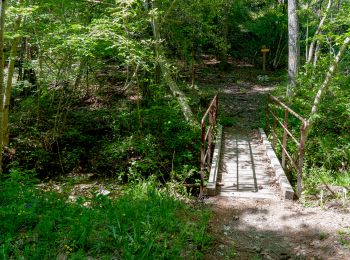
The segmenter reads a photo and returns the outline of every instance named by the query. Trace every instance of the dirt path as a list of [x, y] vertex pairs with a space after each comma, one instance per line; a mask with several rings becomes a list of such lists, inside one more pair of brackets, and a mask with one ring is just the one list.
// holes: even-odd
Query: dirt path
[[349, 209], [334, 209], [330, 208], [324, 209], [317, 207], [308, 208], [297, 202], [280, 200], [266, 200], [234, 199], [219, 197], [208, 200], [213, 204], [214, 216], [210, 226], [210, 230], [214, 235], [216, 241], [212, 251], [207, 255], [206, 259], [350, 259], [349, 241], [350, 213]]
[[[222, 197], [215, 197], [207, 200], [212, 206], [214, 213], [210, 226], [210, 231], [214, 237], [214, 245], [205, 257], [207, 259], [345, 259], [350, 259], [350, 207], [349, 202], [336, 201], [325, 205], [308, 207], [300, 202], [282, 200], [278, 195], [276, 199], [263, 200]], [[255, 129], [260, 125], [259, 121], [263, 114], [264, 102], [264, 95], [274, 87], [270, 85], [259, 82], [259, 78], [267, 81], [269, 77], [260, 76], [258, 70], [243, 63], [237, 64], [227, 73], [221, 73], [215, 66], [215, 61], [207, 63], [206, 71], [212, 71], [212, 75], [208, 73], [200, 77], [199, 85], [204, 86], [214, 86], [219, 90], [221, 107], [225, 114], [234, 118], [236, 123], [231, 130], [253, 134]]]

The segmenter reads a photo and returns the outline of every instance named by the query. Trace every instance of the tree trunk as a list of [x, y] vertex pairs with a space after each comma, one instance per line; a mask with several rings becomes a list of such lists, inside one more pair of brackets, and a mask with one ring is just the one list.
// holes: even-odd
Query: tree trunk
[[228, 67], [228, 42], [229, 24], [229, 14], [228, 12], [229, 8], [229, 4], [228, 0], [226, 0], [224, 1], [223, 12], [223, 28], [222, 28], [224, 44], [223, 44], [221, 52], [221, 67], [226, 70]]
[[315, 50], [315, 46], [317, 41], [316, 38], [321, 32], [323, 25], [326, 19], [329, 12], [330, 8], [332, 4], [332, 0], [329, 0], [328, 5], [327, 4], [326, 10], [322, 18], [321, 19], [319, 24], [312, 41], [310, 45], [309, 50], [307, 61], [308, 63], [312, 61], [313, 59], [314, 54]]
[[288, 65], [288, 69], [289, 83], [287, 89], [287, 95], [289, 98], [292, 94], [292, 92], [296, 85], [296, 79], [298, 71], [299, 59], [299, 27], [297, 13], [297, 0], [288, 0], [288, 26], [289, 44]]
[[[161, 39], [159, 29], [157, 25], [157, 21], [153, 15], [151, 19], [151, 24], [155, 41], [155, 48], [156, 58], [160, 68], [162, 75], [163, 78], [165, 82], [169, 87], [173, 96], [177, 99], [182, 109], [183, 114], [186, 120], [194, 123], [195, 119], [191, 109], [188, 103], [185, 95], [179, 88], [172, 78], [168, 68], [167, 68], [164, 55], [163, 56], [162, 48], [161, 43], [160, 45]], [[147, 6], [149, 7], [152, 5], [148, 2]]]
[[[28, 68], [25, 67], [23, 71], [23, 80], [26, 80], [33, 85], [33, 86], [37, 84], [37, 81], [36, 74], [33, 68], [31, 66]], [[31, 53], [32, 51], [28, 43], [28, 37], [25, 37], [25, 59], [27, 63], [31, 62], [32, 58], [30, 57], [32, 56]]]
[[[4, 32], [5, 16], [6, 2], [5, 0], [1, 0], [0, 5], [1, 3], [0, 20], [0, 88], [1, 92], [0, 101], [0, 126], [2, 125], [3, 119], [3, 107], [4, 101], [3, 97], [5, 92], [4, 75], [4, 50], [3, 52], [4, 44]], [[2, 162], [3, 142], [3, 129], [0, 129], [0, 173], [2, 173]]]
[[283, 40], [283, 33], [281, 33], [277, 48], [276, 53], [275, 51], [275, 56], [273, 60], [273, 68], [276, 69], [277, 69], [280, 63], [281, 58], [283, 55], [286, 45], [285, 41], [284, 43]]
[[25, 47], [25, 40], [26, 39], [22, 38], [21, 43], [19, 54], [18, 67], [17, 65], [18, 71], [18, 79], [16, 80], [20, 81], [23, 81], [23, 65], [24, 61]]
[[192, 46], [191, 55], [191, 76], [192, 82], [191, 87], [194, 88], [195, 86], [195, 51], [194, 46]]
[[326, 77], [323, 83], [319, 89], [315, 97], [314, 102], [312, 108], [310, 117], [308, 121], [312, 122], [315, 114], [316, 114], [319, 103], [324, 92], [329, 86], [331, 80], [337, 69], [339, 63], [344, 54], [347, 47], [349, 46], [350, 42], [350, 37], [347, 37], [345, 40], [333, 62], [329, 68], [328, 73], [327, 71]]
[[319, 55], [320, 45], [320, 41], [318, 40], [316, 44], [315, 53], [314, 52], [313, 66], [316, 67]]
[[39, 75], [37, 85], [37, 126], [39, 126], [40, 118], [40, 100], [42, 92], [43, 82], [44, 84], [43, 77], [43, 58], [41, 55], [41, 50], [42, 49], [38, 48], [38, 57], [39, 71]]
[[[1, 128], [3, 133], [2, 135], [3, 141], [3, 146], [6, 147], [9, 145], [9, 131], [8, 127], [9, 111], [11, 93], [12, 91], [13, 79], [15, 64], [17, 53], [17, 49], [20, 42], [20, 36], [18, 35], [17, 34], [13, 40], [10, 53], [10, 57], [8, 69], [7, 82], [5, 91], [3, 96], [2, 96], [4, 101], [3, 106], [3, 113], [2, 124]], [[18, 16], [15, 22], [14, 31], [16, 33], [17, 33], [20, 27], [21, 21], [21, 16]], [[22, 0], [18, 3], [21, 5], [23, 4], [23, 0]]]
[[[309, 18], [307, 18], [306, 26], [306, 30], [305, 45], [305, 59], [307, 62], [308, 56], [308, 46], [309, 30]], [[307, 8], [309, 8], [308, 5]]]

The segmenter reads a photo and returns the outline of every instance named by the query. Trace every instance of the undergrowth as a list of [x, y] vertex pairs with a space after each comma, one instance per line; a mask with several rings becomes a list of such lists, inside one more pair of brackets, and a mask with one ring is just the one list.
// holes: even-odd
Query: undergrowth
[[85, 97], [78, 97], [69, 103], [63, 111], [59, 110], [58, 101], [49, 102], [44, 99], [40, 99], [41, 112], [37, 116], [36, 111], [32, 109], [35, 101], [30, 98], [25, 98], [16, 108], [12, 115], [11, 149], [15, 152], [5, 154], [5, 173], [10, 169], [19, 165], [28, 170], [34, 170], [40, 174], [40, 178], [54, 178], [72, 173], [92, 173], [105, 177], [114, 177], [125, 183], [146, 178], [155, 174], [161, 182], [169, 181], [171, 171], [181, 175], [185, 168], [196, 171], [198, 176], [198, 162], [200, 147], [200, 131], [199, 127], [186, 122], [176, 101], [159, 88], [156, 95], [162, 95], [161, 99], [157, 97], [146, 104], [139, 104], [135, 101], [119, 98], [113, 101], [113, 96], [100, 95], [95, 103], [90, 104]]
[[210, 238], [207, 234], [207, 226], [210, 212], [206, 209], [189, 206], [178, 200], [165, 189], [160, 189], [154, 180], [143, 182], [125, 189], [120, 198], [114, 199], [95, 194], [91, 199], [82, 197], [78, 198], [76, 203], [68, 202], [66, 196], [52, 192], [43, 192], [34, 185], [38, 182], [29, 171], [24, 173], [14, 170], [0, 182], [0, 259], [74, 259], [85, 259], [89, 257], [101, 259], [174, 259], [184, 258], [191, 259], [201, 258], [210, 243]]

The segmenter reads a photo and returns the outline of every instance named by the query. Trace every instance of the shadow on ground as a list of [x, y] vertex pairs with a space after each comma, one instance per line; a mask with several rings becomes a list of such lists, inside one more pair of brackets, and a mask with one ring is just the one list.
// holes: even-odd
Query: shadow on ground
[[[345, 259], [350, 259], [350, 250], [340, 243], [340, 239], [337, 233], [338, 226], [335, 224], [333, 232], [326, 228], [320, 223], [319, 214], [312, 210], [297, 209], [291, 203], [286, 206], [284, 201], [276, 201], [272, 202], [266, 200], [256, 201], [226, 199], [226, 203], [214, 203], [214, 209], [215, 215], [210, 224], [210, 231], [214, 237], [214, 243], [211, 251], [207, 253], [205, 259]], [[323, 220], [327, 221], [332, 221], [332, 215], [330, 211]], [[344, 219], [349, 215], [343, 214]]]

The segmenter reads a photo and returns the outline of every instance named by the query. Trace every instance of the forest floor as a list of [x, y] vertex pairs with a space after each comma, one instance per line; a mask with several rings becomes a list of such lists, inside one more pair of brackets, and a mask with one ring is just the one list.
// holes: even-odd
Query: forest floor
[[[349, 201], [326, 199], [322, 200], [288, 201], [284, 200], [277, 195], [277, 199], [262, 200], [224, 197], [216, 197], [206, 200], [212, 206], [214, 214], [211, 221], [209, 229], [214, 237], [214, 244], [204, 259], [350, 259], [350, 206]], [[274, 84], [273, 75], [263, 76], [262, 72], [248, 64], [235, 62], [227, 72], [222, 72], [218, 69], [216, 61], [208, 59], [205, 66], [199, 70], [200, 76], [198, 82], [200, 89], [210, 88], [220, 93], [220, 108], [226, 116], [233, 117], [235, 124], [231, 127], [236, 131], [241, 131], [251, 134], [262, 124], [265, 94], [273, 89]]]

